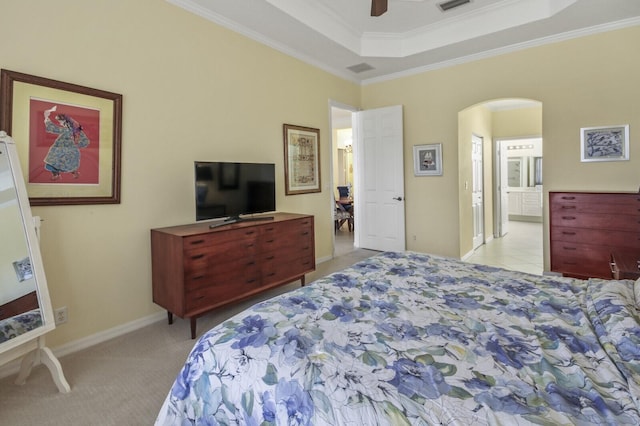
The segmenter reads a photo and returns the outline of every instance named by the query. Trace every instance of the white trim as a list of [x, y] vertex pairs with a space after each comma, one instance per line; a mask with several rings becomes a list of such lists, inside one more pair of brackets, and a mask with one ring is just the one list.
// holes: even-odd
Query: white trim
[[471, 250], [462, 256], [461, 259], [462, 261], [466, 261], [469, 258], [474, 254], [474, 250]]
[[198, 5], [193, 0], [165, 0], [169, 3], [195, 14], [283, 53], [343, 79], [363, 86], [397, 79], [422, 73], [493, 57], [530, 48], [595, 34], [640, 25], [640, 17], [635, 17], [582, 29], [567, 32], [482, 52], [436, 63], [362, 80], [352, 73], [344, 69], [337, 69], [317, 60], [313, 55], [300, 52], [227, 18], [215, 13], [208, 9]]
[[576, 30], [515, 44], [478, 53], [458, 58], [386, 75], [369, 79], [362, 80], [360, 84], [363, 86], [388, 81], [454, 66], [515, 52], [554, 43], [610, 31], [622, 29], [638, 25], [640, 25], [640, 17], [636, 17], [611, 23], [604, 24], [584, 29]]

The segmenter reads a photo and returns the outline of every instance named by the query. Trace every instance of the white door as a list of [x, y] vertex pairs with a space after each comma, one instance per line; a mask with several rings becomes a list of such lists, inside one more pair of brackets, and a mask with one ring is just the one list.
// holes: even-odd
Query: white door
[[354, 246], [381, 251], [405, 251], [404, 169], [403, 150], [403, 125], [402, 106], [393, 106], [379, 109], [361, 111], [353, 114], [354, 132], [354, 187], [357, 191], [354, 195], [354, 219], [356, 223], [354, 237]]
[[508, 212], [509, 207], [508, 178], [508, 159], [506, 145], [505, 141], [498, 141], [496, 145], [498, 161], [498, 186], [497, 190], [498, 210], [497, 208], [498, 215], [497, 237], [504, 237], [508, 232], [509, 215]]
[[475, 249], [484, 243], [484, 222], [483, 187], [483, 138], [472, 134], [472, 205], [473, 227], [473, 248]]

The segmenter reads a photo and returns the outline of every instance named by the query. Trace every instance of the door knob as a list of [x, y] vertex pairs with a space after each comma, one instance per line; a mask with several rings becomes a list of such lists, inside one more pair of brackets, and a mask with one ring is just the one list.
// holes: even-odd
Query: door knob
[[393, 197], [394, 200], [401, 201], [404, 199], [400, 196], [401, 197]]

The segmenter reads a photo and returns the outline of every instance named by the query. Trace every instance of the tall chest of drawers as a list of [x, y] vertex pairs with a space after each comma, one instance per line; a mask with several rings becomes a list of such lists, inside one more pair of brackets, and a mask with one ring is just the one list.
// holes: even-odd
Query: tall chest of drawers
[[585, 279], [591, 277], [610, 279], [612, 275], [610, 264], [612, 253], [640, 252], [640, 193], [556, 192], [549, 192], [550, 224], [550, 250], [551, 270], [569, 276]]
[[167, 310], [169, 323], [173, 322], [173, 315], [191, 319], [191, 337], [195, 338], [196, 318], [216, 308], [245, 299], [266, 290], [300, 279], [303, 285], [305, 274], [315, 269], [314, 224], [313, 216], [277, 212], [271, 219], [241, 222], [211, 229], [206, 222], [151, 230], [152, 272], [152, 285], [153, 301]]

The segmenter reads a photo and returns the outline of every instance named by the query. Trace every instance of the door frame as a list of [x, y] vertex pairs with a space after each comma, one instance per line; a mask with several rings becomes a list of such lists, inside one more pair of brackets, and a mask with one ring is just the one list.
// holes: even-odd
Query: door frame
[[[485, 138], [478, 134], [472, 133], [471, 137], [472, 155], [471, 159], [472, 165], [472, 210], [474, 205], [474, 199], [476, 184], [479, 188], [480, 205], [479, 210], [480, 218], [478, 219], [472, 211], [472, 216], [473, 224], [472, 228], [474, 232], [472, 245], [473, 251], [484, 244], [486, 240], [485, 229], [485, 196], [484, 173], [484, 150]], [[479, 150], [480, 164], [479, 169], [473, 166], [476, 147], [476, 139], [479, 143]], [[476, 233], [476, 225], [480, 231], [480, 235]]]
[[[334, 136], [334, 130], [339, 127], [335, 127], [333, 111], [335, 109], [349, 111], [352, 113], [361, 110], [353, 106], [329, 99], [329, 118], [330, 134], [329, 138], [330, 144], [330, 178], [329, 180], [330, 184], [329, 189], [331, 192], [331, 196], [329, 199], [329, 209], [331, 222], [332, 238], [332, 252], [331, 257], [334, 258], [336, 248], [334, 226], [333, 220], [335, 209], [336, 208], [334, 198], [336, 183], [334, 180], [334, 167], [336, 151], [334, 148], [335, 143]], [[354, 151], [353, 156], [353, 161], [355, 164], [356, 158], [356, 154]], [[353, 118], [350, 118], [351, 128], [353, 128]], [[357, 221], [355, 221], [354, 228], [357, 226]]]
[[[500, 138], [496, 138], [494, 142], [494, 157], [496, 160], [494, 167], [494, 183], [493, 187], [494, 191], [494, 238], [504, 237], [504, 234], [501, 235], [502, 229], [502, 220], [503, 222], [500, 196], [505, 189], [501, 189], [500, 178], [507, 171], [502, 169], [500, 161], [501, 155], [508, 159], [507, 148], [508, 143], [516, 141], [523, 141], [523, 143], [529, 140], [540, 140], [541, 148], [543, 145], [542, 135], [532, 136], [512, 137]], [[543, 209], [545, 204], [543, 199]], [[542, 152], [542, 156], [544, 156], [544, 152]]]
[[506, 139], [496, 139], [494, 143], [494, 156], [495, 160], [494, 165], [494, 216], [494, 238], [499, 238], [504, 236], [508, 231], [508, 229], [504, 229], [503, 206], [503, 192], [507, 192], [507, 188], [504, 188], [502, 184], [502, 177], [506, 174], [506, 170], [503, 170], [503, 158], [506, 163], [507, 156], [506, 149]]

